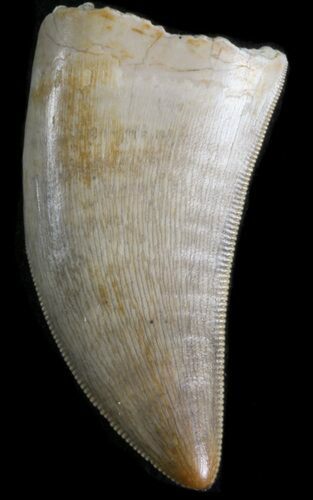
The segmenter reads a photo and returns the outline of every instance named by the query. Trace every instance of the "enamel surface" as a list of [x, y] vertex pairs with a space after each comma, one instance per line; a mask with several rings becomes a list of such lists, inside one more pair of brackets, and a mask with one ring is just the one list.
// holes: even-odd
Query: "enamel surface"
[[146, 20], [109, 9], [94, 9], [88, 4], [77, 9], [60, 7], [45, 19], [40, 30], [33, 70], [25, 137], [24, 160], [24, 201], [27, 254], [46, 317], [61, 350], [80, 384], [93, 402], [130, 444], [168, 476], [181, 485], [196, 489], [206, 489], [214, 482], [220, 461], [222, 432], [224, 340], [224, 326], [233, 245], [241, 215], [240, 194], [244, 198], [250, 170], [278, 95], [286, 67], [286, 57], [281, 53], [266, 46], [257, 50], [239, 49], [225, 39], [170, 35]]

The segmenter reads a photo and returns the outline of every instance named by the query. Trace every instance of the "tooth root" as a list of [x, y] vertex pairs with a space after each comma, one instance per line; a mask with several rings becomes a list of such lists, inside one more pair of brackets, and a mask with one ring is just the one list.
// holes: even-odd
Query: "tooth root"
[[220, 462], [223, 420], [225, 324], [232, 261], [248, 183], [268, 124], [283, 85], [287, 64], [284, 54], [269, 47], [258, 49], [239, 49], [225, 39], [171, 35], [146, 20], [110, 9], [95, 9], [88, 3], [78, 8], [59, 7], [44, 20], [39, 36], [33, 70], [25, 135], [23, 176], [26, 244], [31, 270], [44, 313], [58, 346], [76, 379], [91, 401], [128, 442], [167, 476], [187, 488], [206, 489], [214, 482]]

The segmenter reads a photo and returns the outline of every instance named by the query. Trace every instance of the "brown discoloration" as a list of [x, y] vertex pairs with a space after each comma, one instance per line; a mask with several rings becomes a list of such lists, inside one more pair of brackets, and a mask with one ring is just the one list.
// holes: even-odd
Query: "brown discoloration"
[[82, 71], [77, 71], [75, 66], [68, 66], [64, 72], [64, 84], [61, 97], [62, 105], [58, 118], [58, 128], [60, 136], [58, 142], [58, 154], [60, 162], [68, 179], [74, 175], [74, 174], [89, 186], [91, 182], [91, 170], [95, 170], [91, 162], [95, 160], [94, 155], [95, 151], [90, 142], [89, 131], [92, 127], [93, 121], [93, 113], [89, 101], [92, 95], [94, 72], [89, 68], [82, 68]]
[[[116, 85], [116, 73], [114, 68], [119, 64], [117, 60], [104, 56], [99, 57], [90, 55], [76, 54], [72, 60], [68, 60], [61, 71], [43, 76], [38, 86], [31, 91], [32, 99], [41, 101], [49, 99], [54, 89], [58, 89], [57, 93], [53, 95], [56, 112], [54, 117], [53, 129], [55, 136], [55, 152], [56, 160], [60, 166], [62, 179], [67, 182], [74, 178], [83, 182], [86, 186], [90, 186], [92, 179], [102, 172], [106, 165], [113, 167], [117, 160], [118, 154], [118, 148], [123, 138], [122, 130], [118, 123], [118, 120], [114, 119], [113, 130], [109, 135], [109, 149], [107, 159], [103, 155], [101, 141], [107, 121], [111, 119], [110, 112], [100, 120], [98, 115], [101, 104], [101, 89], [112, 88]], [[103, 129], [94, 126], [103, 122]]]
[[120, 147], [124, 139], [124, 128], [121, 124], [120, 121], [112, 116], [111, 119], [110, 134], [107, 148], [106, 149], [106, 159], [105, 157], [107, 167], [114, 169], [118, 169], [118, 162], [120, 155]]
[[[187, 454], [184, 461], [181, 460], [182, 457], [179, 451], [179, 442], [176, 448], [172, 450], [172, 464], [169, 464], [168, 470], [170, 474], [178, 483], [183, 485], [186, 487], [197, 490], [206, 490], [214, 483], [218, 469], [218, 455], [216, 445], [214, 448], [210, 448], [210, 456], [207, 454], [201, 457], [200, 458], [196, 450], [193, 455], [193, 450], [188, 450]], [[201, 470], [201, 463], [207, 463], [207, 470]]]
[[138, 28], [132, 28], [132, 32], [133, 31], [142, 35], [146, 33], [142, 30]]
[[144, 22], [143, 24], [142, 22], [141, 29], [143, 30], [147, 30], [151, 29], [152, 25], [150, 23], [146, 22]]
[[[131, 28], [132, 31], [141, 35], [147, 35], [152, 38], [154, 37], [157, 40], [163, 36], [165, 34], [160, 30], [158, 30], [153, 27], [146, 24], [144, 24], [139, 27]], [[151, 28], [154, 28], [152, 31]], [[149, 32], [148, 34], [148, 30], [149, 28]]]
[[155, 34], [156, 41], [159, 40], [162, 36], [163, 38], [164, 33], [161, 31], [156, 31]]
[[110, 20], [112, 21], [116, 19], [116, 17], [111, 10], [110, 10], [106, 8], [100, 10], [96, 10], [90, 11], [93, 13], [98, 16], [108, 20]]
[[120, 62], [127, 59], [131, 59], [135, 57], [129, 52], [130, 51], [120, 49], [122, 50], [119, 51], [118, 58]]
[[125, 315], [125, 308], [123, 304], [123, 300], [121, 291], [118, 285], [116, 280], [112, 279], [107, 275], [107, 287], [102, 283], [98, 285], [98, 293], [101, 304], [105, 306], [110, 306], [114, 308], [121, 314]]
[[108, 305], [109, 301], [109, 298], [108, 293], [104, 285], [100, 284], [99, 283], [98, 288], [99, 296], [102, 304], [104, 305]]
[[43, 100], [47, 98], [50, 94], [53, 88], [53, 82], [50, 80], [44, 80], [42, 79], [39, 84], [38, 86], [32, 88], [30, 94], [30, 98], [35, 100]]
[[151, 373], [154, 379], [154, 384], [159, 387], [160, 391], [161, 394], [163, 390], [161, 382], [159, 378], [156, 373], [156, 370], [153, 368], [156, 367], [155, 362], [155, 356], [152, 348], [151, 347], [151, 343], [148, 338], [144, 334], [144, 342], [143, 346], [144, 356], [148, 366], [152, 368]]
[[202, 46], [207, 45], [207, 41], [205, 39], [190, 37], [187, 38], [187, 43], [192, 46], [194, 47], [198, 47]]
[[53, 91], [59, 87], [62, 81], [62, 74], [60, 70], [58, 70], [52, 75], [43, 75], [41, 79], [39, 80], [39, 84], [31, 89], [30, 96], [32, 99], [41, 101], [47, 99]]
[[112, 25], [107, 25], [106, 28], [106, 30], [112, 30]]
[[111, 282], [112, 289], [114, 293], [114, 298], [116, 305], [117, 309], [119, 312], [119, 313], [123, 314], [125, 313], [125, 309], [122, 300], [122, 294], [118, 285], [116, 281], [113, 279]]

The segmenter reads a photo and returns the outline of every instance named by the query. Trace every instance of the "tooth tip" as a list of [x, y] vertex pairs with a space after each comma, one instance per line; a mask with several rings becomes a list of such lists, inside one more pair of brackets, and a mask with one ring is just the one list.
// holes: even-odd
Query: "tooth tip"
[[207, 490], [215, 483], [219, 465], [219, 454], [216, 447], [212, 443], [209, 447], [207, 443], [197, 444], [190, 444], [186, 446], [186, 442], [182, 439], [174, 450], [172, 448], [170, 455], [164, 450], [163, 463], [159, 464], [164, 473], [178, 484], [186, 488], [196, 490]]
[[175, 477], [173, 477], [179, 484], [187, 488], [197, 490], [206, 490], [210, 488], [215, 481], [217, 472], [216, 461], [214, 460], [209, 460], [207, 456], [201, 456], [196, 464], [194, 464], [188, 467], [177, 467], [175, 473]]

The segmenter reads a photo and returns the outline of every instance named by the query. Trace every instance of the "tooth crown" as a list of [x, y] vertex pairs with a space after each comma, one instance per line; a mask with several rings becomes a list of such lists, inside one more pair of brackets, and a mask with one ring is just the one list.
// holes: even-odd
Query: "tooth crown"
[[213, 483], [219, 466], [222, 440], [224, 347], [225, 319], [232, 258], [246, 192], [254, 163], [282, 86], [287, 64], [283, 54], [268, 47], [257, 49], [239, 49], [225, 39], [171, 35], [148, 21], [110, 9], [94, 9], [91, 3], [76, 9], [60, 7], [45, 19], [40, 30], [33, 71], [25, 136], [24, 159], [24, 199], [26, 244], [31, 270], [45, 314], [58, 345], [76, 378], [91, 400], [133, 447], [176, 482], [193, 489], [206, 489]]

